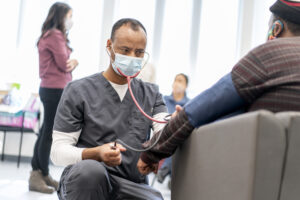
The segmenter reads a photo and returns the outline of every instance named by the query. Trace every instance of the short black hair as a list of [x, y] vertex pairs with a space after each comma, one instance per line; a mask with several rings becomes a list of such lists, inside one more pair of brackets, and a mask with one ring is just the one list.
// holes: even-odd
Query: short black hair
[[288, 29], [295, 35], [299, 36], [300, 34], [300, 25], [298, 24], [296, 24], [288, 20], [278, 16], [274, 14], [273, 15], [273, 23], [277, 20], [281, 20], [285, 22]]
[[137, 28], [142, 28], [144, 31], [147, 36], [147, 33], [145, 28], [142, 24], [142, 23], [135, 19], [131, 18], [123, 18], [119, 20], [113, 25], [111, 33], [111, 37], [110, 37], [113, 42], [115, 36], [115, 32], [121, 27], [124, 25], [129, 24], [132, 30], [136, 31], [139, 29]]
[[186, 86], [188, 86], [189, 80], [188, 76], [187, 75], [183, 73], [180, 73], [176, 75], [175, 78], [176, 80], [176, 77], [180, 75], [184, 77], [186, 82]]

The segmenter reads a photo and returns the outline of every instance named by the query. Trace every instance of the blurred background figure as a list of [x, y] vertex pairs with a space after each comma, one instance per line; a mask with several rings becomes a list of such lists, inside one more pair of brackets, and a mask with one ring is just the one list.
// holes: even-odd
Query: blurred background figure
[[[172, 86], [172, 94], [168, 96], [164, 96], [164, 100], [167, 107], [169, 113], [173, 113], [175, 110], [176, 105], [183, 106], [189, 101], [189, 99], [186, 94], [186, 90], [188, 85], [188, 80], [189, 82], [188, 76], [182, 73], [176, 75]], [[167, 175], [171, 175], [172, 163], [172, 158], [170, 157], [164, 160], [160, 169], [158, 170], [157, 177], [158, 182], [162, 183], [166, 177]], [[171, 180], [170, 178], [168, 185], [169, 188], [171, 188]]]
[[69, 58], [72, 51], [69, 45], [68, 34], [73, 24], [72, 19], [72, 10], [69, 5], [62, 3], [56, 3], [51, 6], [47, 17], [43, 24], [41, 32], [42, 32], [37, 44], [39, 55], [39, 71], [41, 82], [39, 92], [40, 98], [44, 108], [44, 120], [34, 147], [34, 153], [31, 164], [32, 164], [32, 169], [29, 180], [29, 190], [45, 193], [53, 193], [58, 187], [58, 182], [53, 179], [49, 174], [49, 158], [52, 141], [52, 132], [55, 114], [60, 99], [64, 88], [72, 79], [72, 72], [78, 64], [77, 60]]

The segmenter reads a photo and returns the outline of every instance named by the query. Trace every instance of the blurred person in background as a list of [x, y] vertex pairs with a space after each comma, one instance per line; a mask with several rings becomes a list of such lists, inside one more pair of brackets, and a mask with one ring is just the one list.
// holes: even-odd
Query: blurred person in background
[[53, 179], [49, 174], [49, 162], [50, 150], [52, 142], [52, 130], [57, 107], [61, 97], [64, 88], [72, 79], [72, 72], [77, 66], [79, 62], [75, 59], [70, 59], [70, 55], [73, 49], [69, 46], [68, 34], [73, 24], [72, 19], [72, 10], [70, 6], [64, 3], [57, 2], [52, 5], [46, 19], [43, 24], [41, 32], [42, 32], [37, 44], [39, 55], [39, 73], [41, 80], [39, 92], [40, 98], [44, 108], [44, 121], [39, 133], [38, 138], [35, 144], [33, 157], [31, 162], [32, 166], [32, 170], [30, 174], [29, 183], [29, 190], [45, 193], [52, 193], [58, 189], [58, 182]]
[[[186, 90], [188, 85], [189, 80], [187, 75], [181, 73], [176, 75], [172, 86], [172, 94], [168, 96], [164, 96], [164, 101], [168, 109], [169, 114], [170, 113], [174, 113], [175, 111], [176, 105], [178, 105], [182, 107], [189, 101], [189, 99], [186, 94]], [[167, 175], [171, 175], [172, 163], [172, 159], [173, 158], [169, 157], [164, 160], [160, 169], [158, 170], [157, 177], [158, 182], [162, 183]], [[168, 187], [170, 188], [171, 184], [171, 178], [168, 183]]]

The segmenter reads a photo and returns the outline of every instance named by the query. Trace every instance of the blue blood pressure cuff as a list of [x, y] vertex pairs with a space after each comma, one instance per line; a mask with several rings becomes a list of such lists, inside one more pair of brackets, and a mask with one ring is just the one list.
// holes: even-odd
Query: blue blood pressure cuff
[[231, 72], [222, 78], [214, 85], [210, 88], [203, 92], [187, 103], [184, 107], [186, 113], [188, 117], [189, 121], [194, 127], [198, 127], [205, 124], [212, 122], [216, 120], [239, 110], [245, 107], [246, 103], [240, 96], [237, 92], [231, 78]]

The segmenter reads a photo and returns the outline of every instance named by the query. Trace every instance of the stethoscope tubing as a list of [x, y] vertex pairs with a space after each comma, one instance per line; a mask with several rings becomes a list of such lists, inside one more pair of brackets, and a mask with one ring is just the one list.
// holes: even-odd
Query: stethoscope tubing
[[[143, 110], [138, 103], [132, 91], [131, 86], [131, 82], [132, 78], [135, 78], [140, 72], [140, 71], [135, 74], [132, 76], [128, 76], [126, 75], [117, 67], [118, 72], [123, 76], [127, 78], [128, 88], [131, 96], [135, 104], [139, 110], [145, 117], [154, 122], [159, 123], [165, 124], [168, 123], [168, 120], [163, 121], [159, 120], [157, 120], [151, 117], [146, 113]], [[146, 148], [142, 149], [138, 149], [130, 146], [124, 142], [122, 140], [118, 139], [115, 141], [121, 144], [127, 148], [133, 151], [140, 152], [144, 152], [149, 150], [153, 148], [158, 142], [162, 134], [162, 132], [160, 132], [155, 142], [150, 146]]]

